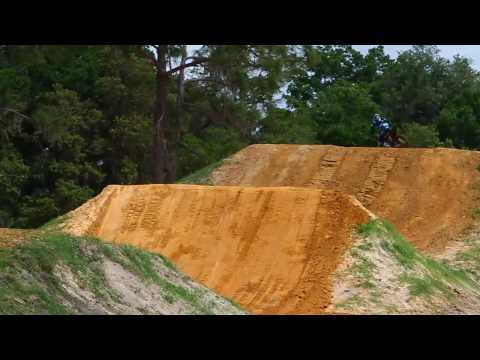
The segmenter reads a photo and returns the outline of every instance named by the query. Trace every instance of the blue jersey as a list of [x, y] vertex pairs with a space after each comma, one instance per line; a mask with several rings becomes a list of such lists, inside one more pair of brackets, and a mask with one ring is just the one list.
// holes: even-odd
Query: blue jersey
[[391, 128], [390, 122], [385, 118], [377, 115], [376, 117], [375, 115], [372, 121], [372, 125], [381, 132], [386, 132], [390, 130]]

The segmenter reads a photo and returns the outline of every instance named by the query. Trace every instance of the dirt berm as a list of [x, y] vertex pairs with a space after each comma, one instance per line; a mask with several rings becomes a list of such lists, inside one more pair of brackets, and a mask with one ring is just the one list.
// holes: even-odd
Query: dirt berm
[[109, 186], [98, 196], [71, 213], [65, 229], [75, 235], [89, 234], [117, 243], [127, 243], [151, 251], [158, 252], [169, 258], [183, 271], [225, 297], [232, 298], [251, 312], [258, 314], [298, 314], [321, 313], [331, 302], [333, 285], [332, 276], [347, 249], [351, 246], [353, 228], [368, 221], [371, 215], [355, 198], [337, 191], [294, 188], [256, 187], [217, 187], [186, 185], [140, 185], [136, 186]]
[[338, 190], [353, 195], [367, 208], [379, 217], [388, 219], [419, 249], [434, 253], [442, 251], [450, 240], [454, 239], [472, 223], [472, 212], [478, 204], [480, 187], [479, 176], [480, 152], [441, 148], [431, 149], [401, 149], [344, 147], [321, 145], [252, 145], [236, 154], [213, 172], [209, 181], [214, 185], [259, 186], [292, 186]]

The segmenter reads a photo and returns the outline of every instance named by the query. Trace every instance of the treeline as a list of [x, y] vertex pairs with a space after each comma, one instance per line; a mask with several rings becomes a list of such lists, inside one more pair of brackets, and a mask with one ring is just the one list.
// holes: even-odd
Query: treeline
[[252, 143], [335, 144], [349, 146], [376, 146], [376, 136], [369, 127], [373, 112], [382, 112], [397, 125], [413, 146], [447, 146], [474, 149], [480, 146], [480, 78], [467, 59], [458, 56], [451, 61], [441, 58], [435, 46], [416, 46], [393, 59], [387, 56], [381, 46], [373, 48], [364, 56], [350, 46], [305, 46], [207, 45], [189, 54], [185, 45], [117, 46], [0, 46], [0, 226], [33, 227], [74, 208], [96, 194], [107, 184], [131, 184], [174, 181], [198, 169], [223, 158]]

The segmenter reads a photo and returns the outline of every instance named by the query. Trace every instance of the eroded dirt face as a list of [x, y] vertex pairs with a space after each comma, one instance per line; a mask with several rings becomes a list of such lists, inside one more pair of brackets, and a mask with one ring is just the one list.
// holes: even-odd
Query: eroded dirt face
[[[352, 241], [351, 236], [353, 228], [369, 219], [368, 212], [353, 198], [336, 191], [290, 188], [217, 187], [186, 185], [146, 185], [142, 186], [110, 186], [95, 200], [76, 210], [69, 223], [79, 225], [87, 233], [115, 243], [127, 243], [151, 251], [160, 253], [171, 259], [184, 272], [227, 298], [231, 298], [251, 312], [258, 314], [302, 314], [321, 313], [331, 302], [333, 289], [332, 275]], [[94, 205], [95, 201], [104, 205], [100, 208]]]
[[332, 276], [352, 242], [352, 229], [375, 214], [392, 222], [419, 249], [432, 254], [441, 252], [472, 223], [472, 209], [478, 205], [480, 152], [446, 149], [411, 149], [347, 148], [332, 146], [253, 145], [240, 152], [212, 174], [214, 187], [183, 185], [109, 186], [97, 197], [73, 212], [66, 229], [76, 235], [91, 234], [113, 242], [130, 244], [165, 255], [192, 277], [257, 314], [301, 314], [322, 313], [332, 303], [333, 281]]
[[480, 152], [449, 149], [417, 149], [353, 148], [321, 145], [253, 145], [241, 151], [212, 174], [213, 185], [258, 186], [295, 186], [313, 188], [333, 189], [353, 195], [367, 208], [380, 217], [390, 220], [418, 249], [433, 253], [441, 251], [464, 230], [472, 223], [472, 209], [477, 206], [480, 188], [475, 189], [480, 183], [479, 173], [476, 168], [480, 163]]

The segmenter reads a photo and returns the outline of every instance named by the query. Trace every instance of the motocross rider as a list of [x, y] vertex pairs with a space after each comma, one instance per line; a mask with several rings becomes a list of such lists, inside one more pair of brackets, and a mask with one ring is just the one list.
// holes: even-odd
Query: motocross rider
[[390, 122], [384, 117], [377, 113], [373, 115], [372, 122], [372, 129], [375, 129], [379, 131], [379, 136], [378, 140], [380, 146], [384, 146], [389, 147], [390, 145], [387, 140], [389, 134], [392, 129], [392, 126]]

